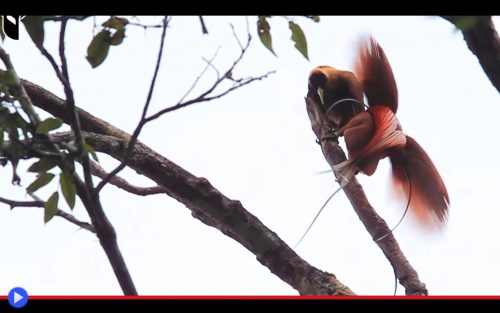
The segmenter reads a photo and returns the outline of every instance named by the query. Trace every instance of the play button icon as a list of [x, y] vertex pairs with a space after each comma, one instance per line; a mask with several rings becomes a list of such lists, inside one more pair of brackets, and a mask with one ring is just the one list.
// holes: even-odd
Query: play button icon
[[24, 307], [27, 303], [28, 300], [28, 296], [27, 291], [20, 287], [14, 287], [16, 288], [12, 288], [8, 294], [8, 301], [11, 306], [15, 308], [20, 308]]

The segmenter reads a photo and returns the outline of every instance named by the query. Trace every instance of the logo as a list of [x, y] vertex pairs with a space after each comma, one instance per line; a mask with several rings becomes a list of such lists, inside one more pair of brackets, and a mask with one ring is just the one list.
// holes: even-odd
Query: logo
[[20, 21], [25, 17], [20, 15], [16, 16], [12, 16], [6, 15], [7, 16], [2, 16], [2, 28], [5, 35], [10, 38], [14, 40], [19, 40], [19, 31]]

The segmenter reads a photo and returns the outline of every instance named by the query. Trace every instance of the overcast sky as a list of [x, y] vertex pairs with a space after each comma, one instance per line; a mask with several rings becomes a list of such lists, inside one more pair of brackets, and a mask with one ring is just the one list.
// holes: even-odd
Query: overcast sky
[[[286, 19], [274, 16], [270, 21], [276, 57], [267, 51], [256, 36], [256, 17], [249, 17], [249, 26], [254, 39], [244, 60], [234, 72], [234, 77], [260, 75], [274, 69], [278, 72], [263, 81], [254, 83], [216, 101], [199, 104], [171, 113], [149, 124], [140, 135], [140, 140], [196, 176], [205, 177], [228, 198], [240, 200], [243, 206], [290, 245], [294, 245], [325, 200], [337, 186], [331, 173], [317, 174], [329, 168], [311, 130], [303, 99], [307, 91], [308, 72], [317, 65], [330, 65], [340, 69], [351, 69], [355, 44], [361, 34], [372, 33], [385, 50], [398, 84], [400, 99], [397, 115], [404, 131], [416, 139], [428, 153], [438, 169], [448, 189], [451, 205], [448, 223], [442, 231], [431, 233], [418, 227], [411, 218], [407, 218], [394, 233], [403, 251], [432, 295], [500, 295], [500, 226], [500, 208], [497, 201], [500, 152], [497, 136], [500, 132], [500, 97], [459, 34], [449, 22], [436, 17], [322, 17], [319, 24], [301, 17], [296, 19], [307, 36], [310, 61], [306, 60], [293, 48]], [[101, 194], [102, 203], [117, 231], [119, 244], [139, 293], [143, 295], [225, 295], [297, 295], [296, 291], [273, 274], [240, 244], [193, 218], [183, 205], [164, 195], [138, 197], [108, 185]], [[0, 203], [0, 243], [2, 250], [0, 265], [0, 294], [6, 294], [13, 286], [22, 286], [32, 295], [113, 295], [122, 293], [96, 236], [57, 217], [44, 226], [42, 209], [36, 208], [18, 208], [12, 211]], [[66, 37], [70, 75], [78, 106], [129, 132], [135, 128], [149, 87], [159, 44], [160, 30], [129, 27], [123, 45], [112, 48], [105, 63], [93, 71], [85, 59], [86, 49], [92, 37], [93, 21], [70, 22]], [[355, 214], [344, 194], [338, 193], [296, 251], [317, 268], [333, 273], [356, 293], [366, 295], [391, 295], [394, 288], [393, 269]], [[205, 17], [209, 35], [203, 37], [197, 17], [173, 17], [167, 33], [165, 55], [152, 103], [151, 112], [176, 103], [205, 66], [202, 57], [209, 58], [221, 47], [214, 64], [222, 73], [238, 55], [239, 48], [232, 34], [230, 21], [243, 41], [246, 33], [245, 17]], [[19, 75], [63, 97], [62, 89], [48, 63], [35, 48], [23, 29], [19, 41], [6, 40], [2, 45], [10, 54]], [[370, 202], [391, 227], [398, 222], [405, 206], [389, 198], [389, 161], [383, 160], [373, 177], [358, 175]], [[27, 201], [24, 189], [10, 185], [11, 167], [0, 168], [0, 196]], [[58, 24], [47, 23], [45, 44], [56, 55]], [[137, 185], [150, 186], [152, 182], [127, 169], [122, 175]], [[214, 81], [215, 73], [209, 71], [191, 95], [196, 96]], [[101, 164], [110, 170], [118, 163], [112, 159], [100, 154]], [[73, 213], [84, 221], [89, 218], [78, 201]], [[56, 188], [55, 182], [38, 193], [46, 199]], [[24, 188], [35, 178], [24, 173], [20, 168]], [[157, 23], [159, 18], [140, 18], [145, 23]], [[401, 285], [397, 294], [405, 294]]]

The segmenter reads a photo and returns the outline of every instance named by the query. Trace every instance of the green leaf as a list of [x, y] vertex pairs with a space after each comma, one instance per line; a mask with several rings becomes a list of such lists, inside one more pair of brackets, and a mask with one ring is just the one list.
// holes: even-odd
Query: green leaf
[[95, 149], [87, 143], [84, 143], [83, 147], [83, 151], [87, 153], [90, 153], [93, 159], [97, 162], [99, 162]]
[[32, 40], [39, 49], [43, 48], [44, 34], [44, 23], [45, 19], [44, 16], [26, 16], [22, 21], [26, 29]]
[[459, 29], [463, 31], [466, 31], [474, 27], [476, 24], [478, 20], [478, 17], [476, 16], [457, 16], [455, 20], [455, 26]]
[[59, 195], [57, 191], [56, 190], [49, 198], [45, 203], [44, 206], [45, 210], [44, 211], [44, 222], [46, 223], [48, 222], [57, 214], [58, 210], [58, 203]]
[[35, 180], [35, 181], [30, 184], [26, 189], [28, 193], [32, 193], [44, 186], [48, 184], [53, 179], [55, 175], [51, 173], [42, 173], [41, 172]]
[[109, 30], [104, 29], [95, 36], [91, 42], [87, 49], [87, 61], [91, 64], [92, 68], [95, 68], [104, 62], [108, 54], [110, 45], [111, 33]]
[[37, 173], [46, 172], [54, 167], [59, 164], [59, 159], [55, 158], [41, 158], [40, 160], [33, 164], [28, 168], [28, 172], [35, 172]]
[[66, 201], [68, 205], [71, 209], [73, 209], [75, 205], [76, 187], [74, 183], [72, 174], [67, 171], [65, 171], [60, 174], [60, 182], [61, 190]]
[[307, 18], [311, 19], [315, 22], [319, 22], [320, 20], [320, 16], [314, 15], [306, 15]]
[[53, 15], [51, 16], [45, 16], [45, 20], [48, 21], [61, 21], [61, 20], [63, 17], [68, 20], [74, 19], [72, 20], [82, 21], [91, 16], [86, 16], [68, 15], [61, 16], [59, 15]]
[[300, 53], [309, 61], [308, 57], [307, 44], [306, 38], [300, 26], [292, 21], [289, 21], [289, 28], [292, 32], [291, 40], [295, 42], [295, 46]]
[[24, 135], [27, 136], [27, 134], [30, 129], [30, 124], [18, 113], [20, 112], [14, 112], [12, 115], [13, 120], [17, 128], [21, 129]]
[[273, 49], [272, 44], [272, 39], [270, 31], [270, 26], [268, 22], [267, 21], [265, 16], [259, 16], [259, 19], [257, 23], [257, 29], [259, 37], [264, 46], [276, 56], [276, 54]]
[[56, 118], [47, 118], [47, 119], [43, 121], [38, 124], [36, 129], [36, 133], [42, 134], [46, 134], [52, 130], [59, 128], [63, 123], [62, 119]]
[[102, 26], [115, 29], [117, 30], [122, 29], [129, 23], [127, 19], [125, 18], [116, 17], [112, 17], [102, 24]]
[[124, 38], [125, 38], [125, 28], [121, 28], [121, 29], [116, 30], [114, 34], [112, 36], [110, 42], [111, 45], [118, 45], [122, 43]]

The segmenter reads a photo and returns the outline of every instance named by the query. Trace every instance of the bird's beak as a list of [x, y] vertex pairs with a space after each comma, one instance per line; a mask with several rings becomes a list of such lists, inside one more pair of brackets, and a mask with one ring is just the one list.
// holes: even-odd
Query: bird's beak
[[321, 101], [321, 104], [324, 105], [325, 105], [324, 94], [323, 88], [319, 87], [318, 86], [317, 92]]

